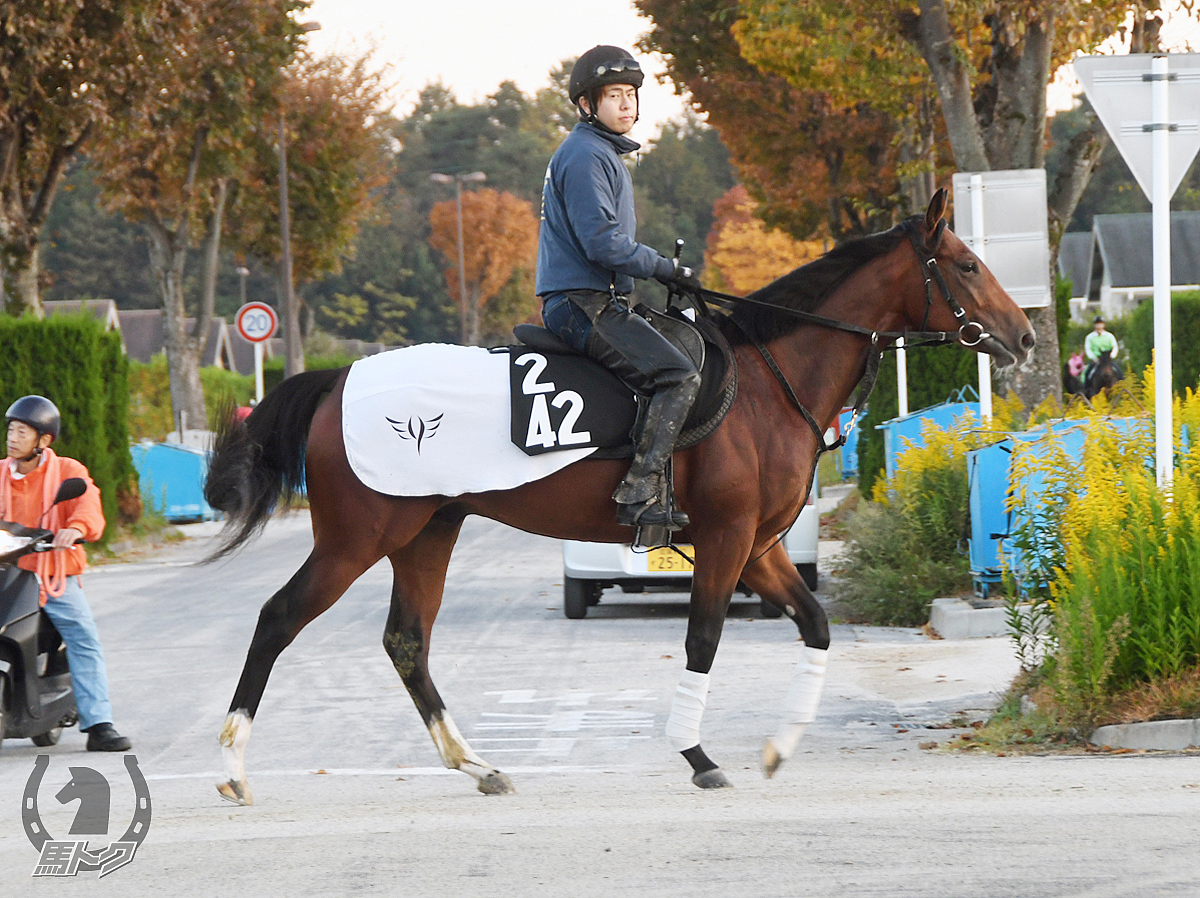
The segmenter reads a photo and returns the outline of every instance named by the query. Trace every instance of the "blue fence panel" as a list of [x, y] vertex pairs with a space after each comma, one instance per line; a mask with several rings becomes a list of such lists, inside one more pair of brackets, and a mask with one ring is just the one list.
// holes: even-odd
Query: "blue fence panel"
[[[857, 445], [859, 436], [858, 422], [854, 422], [856, 427], [847, 434], [847, 440], [841, 449], [839, 455], [840, 468], [843, 479], [857, 475], [858, 471]], [[846, 434], [846, 429], [849, 425], [853, 416], [853, 409], [845, 408], [839, 413], [839, 433]]]
[[967, 468], [969, 488], [969, 518], [970, 522], [969, 557], [970, 570], [976, 594], [986, 597], [992, 585], [1002, 580], [1001, 552], [1001, 540], [1008, 536], [1010, 529], [1010, 516], [1006, 509], [1009, 487], [1010, 460], [1014, 442], [1007, 438], [996, 444], [967, 452]]
[[958, 419], [969, 411], [979, 418], [979, 402], [958, 401], [945, 403], [916, 411], [904, 416], [891, 419], [876, 426], [884, 435], [885, 471], [888, 480], [895, 476], [899, 456], [911, 446], [923, 446], [921, 431], [926, 423], [930, 422], [944, 429], [949, 428]]
[[131, 455], [139, 477], [139, 488], [144, 500], [170, 522], [176, 523], [218, 519], [219, 515], [203, 498], [203, 485], [207, 474], [210, 455], [208, 451], [175, 444], [142, 442], [131, 447]]
[[[1021, 551], [1010, 539], [1019, 528], [1033, 529], [1042, 525], [1032, 522], [1019, 511], [1011, 513], [1005, 511], [1008, 498], [1019, 485], [1027, 491], [1029, 508], [1045, 508], [1050, 501], [1048, 480], [1042, 471], [1033, 470], [1024, 484], [1017, 484], [1011, 471], [1011, 456], [1018, 443], [1030, 443], [1021, 450], [1040, 456], [1048, 452], [1047, 427], [1032, 431], [1013, 433], [991, 446], [968, 452], [969, 504], [971, 533], [969, 547], [970, 567], [976, 593], [986, 596], [990, 585], [1000, 581], [1002, 568], [1006, 565], [1018, 574], [1028, 568]], [[1078, 421], [1068, 420], [1052, 423], [1048, 429], [1054, 431], [1056, 444], [1069, 456], [1078, 460], [1082, 455], [1087, 433]], [[1139, 425], [1138, 419], [1111, 419], [1107, 424], [1126, 435]], [[1031, 534], [1039, 544], [1043, 539], [1057, 539], [1057, 534]]]

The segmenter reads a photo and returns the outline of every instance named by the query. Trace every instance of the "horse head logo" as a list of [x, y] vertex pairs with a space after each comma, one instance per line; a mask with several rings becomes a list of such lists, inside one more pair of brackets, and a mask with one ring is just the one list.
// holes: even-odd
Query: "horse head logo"
[[110, 804], [110, 788], [108, 782], [99, 772], [87, 767], [71, 767], [72, 779], [54, 796], [62, 805], [78, 799], [80, 803], [69, 833], [73, 835], [104, 835], [108, 833]]
[[[138, 766], [136, 756], [128, 753], [123, 759], [134, 789], [135, 802], [132, 820], [122, 837], [100, 850], [92, 850], [86, 840], [55, 840], [45, 828], [38, 807], [38, 791], [50, 762], [49, 755], [42, 754], [37, 757], [22, 799], [22, 821], [28, 837], [41, 856], [33, 876], [73, 876], [82, 871], [98, 871], [101, 878], [132, 861], [136, 850], [147, 835], [152, 813], [150, 793], [144, 776]], [[81, 801], [69, 834], [76, 836], [104, 835], [108, 832], [110, 804], [110, 786], [102, 774], [88, 767], [69, 767], [72, 778], [55, 796], [63, 805], [75, 800]]]

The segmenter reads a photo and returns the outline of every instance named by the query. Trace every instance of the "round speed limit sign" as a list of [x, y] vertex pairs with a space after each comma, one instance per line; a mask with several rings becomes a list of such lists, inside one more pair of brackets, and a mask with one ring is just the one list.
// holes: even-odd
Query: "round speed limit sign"
[[278, 326], [278, 317], [274, 309], [265, 303], [257, 302], [251, 302], [244, 305], [237, 311], [235, 321], [238, 333], [249, 342], [256, 343], [268, 340], [274, 335]]

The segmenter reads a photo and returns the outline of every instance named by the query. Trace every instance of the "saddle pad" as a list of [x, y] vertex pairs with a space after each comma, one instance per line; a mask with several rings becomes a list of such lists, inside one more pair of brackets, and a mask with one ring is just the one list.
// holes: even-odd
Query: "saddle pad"
[[591, 454], [595, 449], [586, 447], [528, 456], [510, 440], [509, 353], [443, 344], [423, 344], [373, 355], [352, 364], [342, 397], [343, 435], [347, 458], [356, 476], [371, 489], [393, 496], [459, 495], [470, 492], [509, 489], [549, 475]]

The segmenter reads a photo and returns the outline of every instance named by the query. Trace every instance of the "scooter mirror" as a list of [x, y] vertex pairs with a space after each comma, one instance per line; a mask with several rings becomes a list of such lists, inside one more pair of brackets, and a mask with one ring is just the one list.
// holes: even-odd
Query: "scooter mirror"
[[87, 486], [86, 481], [78, 477], [66, 478], [60, 485], [54, 500], [55, 504], [66, 501], [69, 501], [80, 497], [86, 492]]

